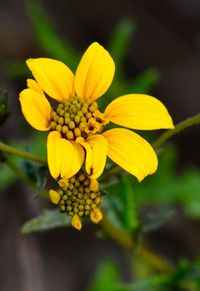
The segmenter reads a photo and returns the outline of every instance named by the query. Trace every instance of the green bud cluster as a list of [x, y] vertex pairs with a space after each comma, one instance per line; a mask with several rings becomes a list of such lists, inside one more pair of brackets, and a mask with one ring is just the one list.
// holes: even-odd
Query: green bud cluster
[[83, 128], [93, 117], [93, 114], [98, 111], [98, 107], [97, 103], [91, 100], [84, 100], [76, 96], [69, 99], [59, 104], [56, 110], [52, 112], [51, 130], [60, 132], [63, 137], [69, 140], [74, 140], [78, 137], [82, 137], [86, 138], [87, 136]]
[[74, 216], [72, 215], [76, 214], [80, 217], [88, 216], [89, 215], [91, 210], [97, 208], [99, 208], [101, 203], [101, 195], [99, 191], [99, 189], [95, 192], [94, 188], [91, 191], [90, 182], [91, 180], [82, 172], [80, 172], [74, 176], [70, 178], [66, 186], [62, 188], [59, 189], [60, 199], [59, 204], [59, 208], [61, 212], [67, 212], [69, 216]]

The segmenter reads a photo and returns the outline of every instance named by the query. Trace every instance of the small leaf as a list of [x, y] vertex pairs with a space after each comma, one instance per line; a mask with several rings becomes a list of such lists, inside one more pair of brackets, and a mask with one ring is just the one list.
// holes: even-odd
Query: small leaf
[[47, 179], [47, 167], [43, 165], [44, 166], [39, 166], [37, 169], [36, 175], [37, 179], [37, 190], [33, 197], [35, 199], [37, 198], [44, 189], [46, 185]]
[[70, 223], [70, 219], [65, 213], [61, 213], [57, 210], [44, 210], [42, 214], [24, 223], [24, 224], [21, 229], [21, 233], [25, 235], [33, 232], [42, 231], [56, 228], [69, 225]]
[[154, 231], [160, 228], [164, 225], [170, 220], [173, 218], [176, 213], [175, 210], [170, 208], [171, 209], [166, 209], [162, 211], [158, 214], [156, 215], [152, 215], [147, 218], [146, 219], [142, 224], [141, 226], [141, 230], [144, 232], [149, 232]]
[[124, 227], [130, 232], [137, 228], [138, 224], [138, 219], [137, 208], [135, 198], [134, 182], [134, 178], [131, 176], [126, 175], [122, 175], [120, 181], [120, 188], [121, 192], [120, 195], [123, 206], [122, 220], [123, 220]]
[[3, 126], [5, 122], [10, 114], [7, 110], [7, 104], [8, 96], [6, 91], [0, 88], [0, 126]]
[[140, 74], [136, 76], [128, 89], [128, 92], [133, 93], [139, 94], [139, 93], [143, 94], [147, 93], [153, 89], [156, 84], [159, 80], [160, 79], [160, 75], [159, 71], [155, 68], [149, 68], [145, 70]]
[[119, 276], [116, 264], [114, 262], [110, 261], [104, 261], [100, 263], [98, 267], [96, 277], [94, 281], [89, 289], [89, 291], [104, 291], [102, 290], [109, 291], [116, 291], [116, 283], [118, 280]]
[[79, 59], [79, 54], [67, 43], [61, 40], [58, 36], [52, 24], [45, 13], [40, 3], [40, 1], [36, 0], [28, 0], [27, 3], [27, 9], [30, 16], [35, 33], [39, 43], [43, 49], [53, 57], [62, 61], [66, 63], [71, 69], [75, 69], [77, 64], [77, 60]]
[[36, 183], [37, 181], [36, 170], [36, 166], [32, 161], [26, 160], [24, 160], [22, 161], [20, 166], [23, 171], [33, 183]]
[[127, 18], [128, 19], [123, 19], [118, 25], [113, 33], [108, 49], [112, 56], [115, 61], [118, 72], [123, 68], [121, 68], [122, 62], [125, 56], [131, 40], [134, 34], [135, 30], [135, 25], [132, 20]]

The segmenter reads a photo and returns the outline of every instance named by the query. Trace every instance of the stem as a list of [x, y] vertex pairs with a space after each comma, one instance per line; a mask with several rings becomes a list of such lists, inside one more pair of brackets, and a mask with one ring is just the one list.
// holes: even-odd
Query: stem
[[198, 114], [183, 121], [177, 124], [174, 129], [171, 129], [162, 134], [152, 145], [154, 149], [158, 149], [160, 147], [168, 140], [175, 135], [179, 133], [187, 128], [191, 127], [191, 126], [200, 124], [200, 113], [198, 113]]
[[[130, 234], [116, 227], [108, 220], [104, 217], [101, 223], [101, 226], [105, 233], [107, 234], [113, 239], [117, 242], [123, 247], [129, 251], [133, 251], [135, 247], [135, 244]], [[159, 256], [155, 254], [149, 250], [143, 245], [142, 245], [138, 248], [137, 252], [137, 256], [138, 255], [145, 259], [146, 263], [147, 262], [156, 270], [169, 273], [173, 271], [173, 266], [165, 260]]]
[[13, 147], [3, 143], [4, 142], [0, 142], [0, 150], [4, 152], [16, 155], [23, 158], [27, 159], [44, 164], [46, 163], [46, 159], [37, 155], [21, 150], [17, 149]]

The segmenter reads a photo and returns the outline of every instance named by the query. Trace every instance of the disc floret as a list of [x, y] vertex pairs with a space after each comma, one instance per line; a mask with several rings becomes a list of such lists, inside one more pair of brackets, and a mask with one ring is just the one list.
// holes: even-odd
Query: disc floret
[[101, 131], [103, 123], [102, 119], [98, 117], [101, 113], [99, 112], [97, 102], [90, 100], [85, 100], [76, 96], [67, 100], [66, 100], [58, 105], [57, 109], [52, 111], [51, 118], [51, 131], [58, 131], [62, 136], [68, 140], [72, 141], [76, 140], [76, 138], [80, 137], [87, 138], [88, 135], [97, 133]]
[[60, 212], [65, 212], [72, 217], [72, 224], [76, 229], [81, 229], [82, 225], [81, 220], [83, 217], [90, 216], [90, 218], [94, 223], [98, 223], [102, 218], [102, 214], [100, 209], [101, 205], [101, 199], [102, 201], [101, 195], [99, 189], [99, 185], [97, 180], [91, 179], [82, 171], [81, 171], [69, 179], [62, 178], [57, 181], [59, 187], [58, 191], [50, 190], [49, 194], [52, 202], [59, 205]]

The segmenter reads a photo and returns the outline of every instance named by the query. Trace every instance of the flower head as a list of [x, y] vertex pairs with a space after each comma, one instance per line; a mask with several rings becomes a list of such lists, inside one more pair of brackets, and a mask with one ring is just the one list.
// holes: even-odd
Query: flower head
[[54, 204], [58, 204], [59, 208], [61, 212], [66, 212], [72, 218], [71, 222], [74, 227], [79, 230], [82, 228], [82, 218], [89, 216], [93, 223], [97, 223], [101, 221], [103, 217], [102, 213], [100, 209], [101, 205], [101, 200], [102, 200], [98, 182], [96, 181], [98, 180], [90, 179], [83, 171], [79, 171], [76, 175], [68, 179], [66, 178], [62, 178], [57, 181], [59, 188], [57, 191], [53, 190], [49, 190], [49, 195], [50, 199]]
[[[150, 144], [137, 134], [127, 128], [139, 130], [151, 130], [165, 128], [173, 128], [173, 122], [166, 108], [160, 101], [153, 97], [140, 94], [131, 94], [122, 96], [117, 98], [108, 105], [103, 113], [100, 112], [96, 100], [106, 92], [113, 80], [115, 68], [114, 62], [110, 55], [102, 46], [95, 42], [91, 44], [84, 54], [78, 66], [75, 76], [67, 66], [61, 62], [51, 59], [45, 58], [31, 59], [27, 60], [27, 64], [35, 79], [28, 79], [27, 84], [28, 88], [24, 90], [20, 93], [20, 100], [23, 113], [26, 119], [35, 129], [43, 131], [50, 131], [47, 141], [47, 154], [49, 169], [51, 174], [55, 179], [62, 178], [66, 179], [75, 175], [80, 169], [85, 158], [85, 168], [88, 176], [92, 179], [96, 179], [102, 174], [106, 161], [107, 156], [124, 169], [135, 176], [140, 181], [146, 176], [155, 172], [157, 167], [157, 158], [155, 153]], [[104, 127], [109, 121], [126, 128], [116, 128], [104, 131]], [[56, 108], [52, 108], [46, 97], [46, 95], [56, 100], [58, 104]], [[91, 215], [94, 220], [101, 216], [97, 211]], [[75, 215], [74, 224], [80, 227], [80, 223]]]

